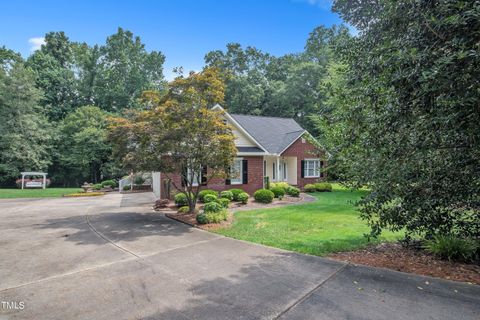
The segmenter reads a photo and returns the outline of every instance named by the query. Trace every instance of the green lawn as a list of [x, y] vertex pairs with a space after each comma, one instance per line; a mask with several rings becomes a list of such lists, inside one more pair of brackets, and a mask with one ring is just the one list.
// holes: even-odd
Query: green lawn
[[[313, 193], [318, 200], [309, 204], [287, 206], [279, 208], [261, 209], [236, 213], [234, 222], [231, 227], [217, 230], [215, 232], [234, 238], [299, 252], [322, 256], [334, 252], [346, 251], [360, 248], [366, 246], [368, 242], [364, 235], [369, 229], [365, 222], [359, 219], [359, 214], [354, 210], [353, 202], [360, 198], [366, 191], [353, 191], [347, 190], [338, 185], [334, 185], [333, 191], [325, 193]], [[375, 242], [386, 241], [391, 241], [401, 238], [401, 233], [386, 232]]]
[[79, 192], [83, 190], [80, 188], [46, 188], [45, 190], [43, 189], [0, 189], [0, 199], [15, 198], [33, 198], [54, 197], [60, 197], [66, 194], [70, 193]]

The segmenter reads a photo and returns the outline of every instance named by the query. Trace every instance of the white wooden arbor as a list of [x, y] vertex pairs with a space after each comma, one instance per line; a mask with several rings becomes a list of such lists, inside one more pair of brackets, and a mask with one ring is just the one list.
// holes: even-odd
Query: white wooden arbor
[[[22, 189], [24, 189], [25, 183], [24, 184], [25, 176], [43, 176], [43, 180], [42, 187], [44, 190], [46, 187], [46, 179], [47, 173], [41, 172], [21, 172], [22, 178]], [[38, 187], [36, 186], [31, 186], [34, 187]]]

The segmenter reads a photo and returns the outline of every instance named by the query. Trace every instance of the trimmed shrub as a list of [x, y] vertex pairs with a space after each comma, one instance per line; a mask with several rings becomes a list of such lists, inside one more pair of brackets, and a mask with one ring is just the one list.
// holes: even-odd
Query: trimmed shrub
[[265, 189], [260, 189], [254, 192], [254, 198], [257, 202], [264, 203], [270, 203], [272, 202], [275, 195], [274, 194], [272, 191]]
[[296, 197], [298, 197], [300, 193], [300, 189], [297, 188], [292, 186], [290, 186], [286, 189], [286, 193], [291, 196]]
[[222, 221], [223, 221], [227, 220], [228, 216], [228, 213], [226, 209], [222, 209], [221, 211], [217, 212], [210, 212], [205, 214], [207, 219], [208, 223], [219, 223]]
[[141, 175], [137, 176], [136, 176], [134, 180], [134, 184], [137, 185], [141, 185], [145, 182], [145, 178]]
[[231, 191], [227, 190], [226, 191], [222, 191], [220, 194], [220, 198], [224, 198], [229, 200], [233, 200], [233, 193]]
[[330, 183], [324, 182], [319, 182], [321, 183], [316, 183], [314, 184], [316, 191], [321, 192], [331, 192], [332, 190], [332, 185]]
[[[186, 194], [182, 193], [179, 193], [174, 196], [174, 200], [175, 204], [179, 207], [188, 206], [188, 202]], [[190, 196], [192, 196], [191, 194]]]
[[432, 240], [428, 240], [425, 245], [425, 249], [429, 252], [433, 254], [438, 256], [443, 259], [464, 261], [468, 262], [474, 259], [477, 251], [480, 248], [479, 243], [469, 239], [464, 239], [460, 238], [450, 235], [436, 235]]
[[127, 191], [131, 189], [131, 186], [130, 185], [126, 185], [124, 186], [123, 187], [123, 191]]
[[211, 194], [206, 194], [203, 199], [204, 199], [203, 203], [209, 203], [217, 201], [218, 198], [217, 195]]
[[[289, 186], [290, 185], [286, 182], [277, 182], [276, 184], [275, 182], [275, 187], [279, 187], [284, 189], [285, 192], [286, 190]], [[270, 189], [272, 189], [271, 187]]]
[[196, 215], [196, 219], [199, 224], [207, 224], [208, 222], [208, 220], [206, 214], [205, 214], [201, 213], [203, 214], [198, 214]]
[[306, 184], [304, 187], [304, 191], [307, 192], [315, 192], [316, 190], [316, 188], [314, 184]]
[[231, 200], [237, 201], [241, 201], [238, 198], [238, 196], [242, 193], [244, 193], [244, 190], [238, 188], [234, 188], [234, 189], [227, 190], [230, 191], [232, 193], [233, 197], [233, 199]]
[[104, 189], [106, 187], [109, 186], [112, 188], [115, 188], [116, 186], [116, 182], [113, 180], [106, 180], [101, 183], [101, 184]]
[[178, 213], [188, 213], [190, 209], [189, 206], [183, 206], [178, 209]]
[[277, 186], [275, 187], [270, 189], [270, 191], [274, 193], [275, 198], [279, 198], [280, 199], [284, 197], [285, 193], [285, 192], [284, 188], [280, 187], [281, 186]]
[[217, 200], [219, 201], [217, 202], [221, 205], [223, 206], [221, 207], [227, 208], [229, 207], [230, 201], [228, 198], [221, 198]]
[[217, 191], [209, 189], [204, 189], [199, 192], [198, 197], [199, 201], [204, 202], [204, 198], [207, 194], [211, 194], [216, 196], [218, 195]]
[[219, 212], [224, 209], [220, 203], [216, 202], [209, 202], [204, 205], [204, 212], [207, 213], [215, 212]]
[[241, 192], [243, 193], [238, 194], [237, 198], [239, 202], [240, 201], [242, 204], [246, 204], [248, 203], [248, 199], [249, 197], [248, 193], [245, 192]]
[[271, 189], [277, 186], [276, 183], [272, 182], [270, 182], [269, 185], [268, 189]]
[[100, 183], [96, 183], [98, 184], [94, 184], [92, 188], [94, 190], [101, 190], [102, 188], [102, 184]]

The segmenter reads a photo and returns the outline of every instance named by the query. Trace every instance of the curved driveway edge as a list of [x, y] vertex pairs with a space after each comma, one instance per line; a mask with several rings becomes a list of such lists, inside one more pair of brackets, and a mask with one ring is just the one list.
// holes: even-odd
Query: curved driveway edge
[[153, 196], [149, 193], [120, 195], [114, 194], [94, 199], [51, 199], [30, 201], [0, 201], [0, 301], [25, 304], [23, 309], [6, 308], [0, 303], [0, 319], [277, 319], [477, 319], [480, 312], [480, 287], [374, 268], [355, 266], [325, 259], [266, 247], [224, 237], [186, 226], [151, 210]]

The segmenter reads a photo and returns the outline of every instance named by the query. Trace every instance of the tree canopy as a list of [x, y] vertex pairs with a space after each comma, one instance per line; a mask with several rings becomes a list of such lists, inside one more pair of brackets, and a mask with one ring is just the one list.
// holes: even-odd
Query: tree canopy
[[336, 155], [346, 169], [346, 178], [358, 185], [368, 185], [372, 192], [359, 203], [362, 216], [371, 226], [373, 235], [379, 234], [384, 227], [393, 230], [406, 229], [408, 233], [415, 233], [429, 236], [436, 233], [454, 233], [478, 237], [480, 233], [480, 159], [480, 90], [480, 56], [478, 45], [480, 22], [478, 5], [471, 1], [418, 1], [414, 2], [370, 1], [351, 1], [337, 0], [333, 8], [346, 20], [359, 30], [359, 36], [351, 40], [342, 50], [344, 65], [332, 70], [333, 86], [340, 90], [331, 99], [338, 106], [330, 120], [330, 128], [340, 145]]
[[[230, 128], [224, 121], [222, 111], [211, 109], [215, 104], [223, 102], [224, 94], [224, 85], [217, 70], [213, 68], [208, 68], [199, 73], [192, 73], [187, 77], [178, 77], [170, 84], [168, 92], [162, 97], [150, 95], [149, 110], [133, 112], [128, 118], [112, 118], [110, 138], [113, 142], [117, 156], [121, 157], [126, 166], [135, 171], [160, 171], [167, 176], [174, 173], [181, 173], [182, 182], [172, 180], [174, 186], [177, 190], [186, 194], [191, 212], [194, 210], [199, 191], [203, 181], [225, 173], [226, 169], [230, 166], [236, 153], [233, 135]], [[209, 168], [206, 173], [203, 168]]]

